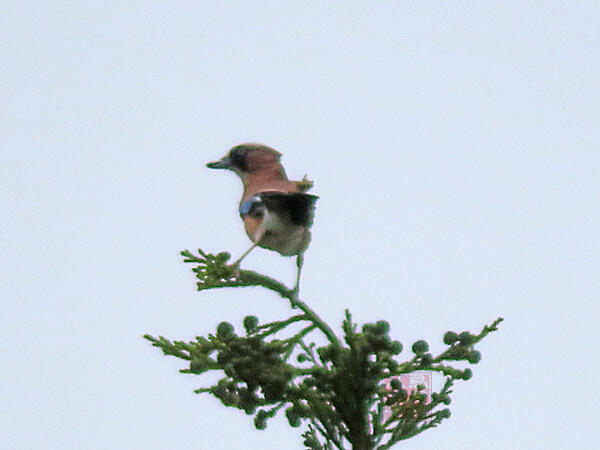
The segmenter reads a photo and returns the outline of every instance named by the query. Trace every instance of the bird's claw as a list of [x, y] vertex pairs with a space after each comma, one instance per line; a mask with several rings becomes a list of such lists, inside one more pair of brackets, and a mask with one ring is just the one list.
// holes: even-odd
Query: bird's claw
[[298, 296], [299, 290], [297, 286], [287, 292], [289, 292], [289, 298], [292, 308], [297, 308], [298, 304]]
[[237, 280], [239, 280], [241, 273], [240, 265], [239, 261], [234, 263], [227, 266], [231, 271], [233, 275], [233, 277]]

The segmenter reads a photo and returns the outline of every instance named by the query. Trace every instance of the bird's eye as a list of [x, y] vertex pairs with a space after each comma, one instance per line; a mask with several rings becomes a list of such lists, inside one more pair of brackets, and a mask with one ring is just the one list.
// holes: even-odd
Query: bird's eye
[[237, 147], [231, 151], [230, 156], [230, 161], [233, 166], [239, 168], [240, 170], [244, 170], [246, 166], [246, 161], [247, 149], [242, 147]]

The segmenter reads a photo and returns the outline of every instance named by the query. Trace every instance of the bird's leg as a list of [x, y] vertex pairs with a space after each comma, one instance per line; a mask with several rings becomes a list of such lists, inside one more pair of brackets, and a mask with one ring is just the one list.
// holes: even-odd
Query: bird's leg
[[304, 261], [304, 256], [303, 252], [302, 252], [297, 255], [296, 260], [297, 269], [296, 282], [293, 290], [292, 291], [293, 295], [297, 298], [299, 292], [299, 288], [300, 278], [302, 268]]
[[266, 231], [264, 228], [260, 227], [256, 232], [254, 242], [235, 262], [230, 265], [234, 270], [235, 278], [239, 278], [240, 274], [240, 269], [239, 267], [242, 260], [255, 248], [259, 245], [261, 241], [264, 236]]

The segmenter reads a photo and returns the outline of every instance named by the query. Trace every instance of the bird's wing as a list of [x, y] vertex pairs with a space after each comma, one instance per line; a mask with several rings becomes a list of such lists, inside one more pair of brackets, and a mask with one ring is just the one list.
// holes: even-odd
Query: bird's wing
[[300, 192], [294, 193], [270, 192], [260, 192], [258, 196], [266, 208], [282, 215], [286, 215], [290, 218], [291, 222], [297, 225], [309, 227], [312, 225], [317, 196]]

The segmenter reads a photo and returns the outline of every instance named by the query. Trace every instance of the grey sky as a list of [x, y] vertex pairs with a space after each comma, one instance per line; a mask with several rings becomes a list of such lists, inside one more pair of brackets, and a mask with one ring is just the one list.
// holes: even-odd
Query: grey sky
[[[476, 330], [501, 314], [507, 321], [480, 345], [483, 357], [471, 381], [457, 385], [450, 420], [397, 448], [418, 449], [588, 449], [597, 438], [598, 366], [600, 183], [600, 5], [591, 1], [568, 1], [174, 2], [172, 1], [0, 2], [0, 156], [1, 248], [0, 447], [8, 449], [301, 449], [301, 440], [283, 419], [270, 422], [266, 432], [255, 431], [251, 418], [191, 392], [203, 380], [178, 374], [181, 363], [166, 358], [140, 338], [146, 332], [184, 339], [209, 332], [224, 318], [239, 326], [245, 314], [254, 313], [266, 321], [287, 314], [285, 303], [260, 289], [195, 293], [193, 276], [177, 254], [182, 249], [228, 250], [237, 256], [249, 245], [236, 213], [241, 184], [233, 175], [206, 170], [203, 165], [242, 141], [261, 141], [280, 150], [289, 175], [297, 179], [308, 173], [320, 198], [303, 279], [303, 294], [308, 303], [337, 328], [347, 306], [360, 323], [385, 318], [391, 322], [393, 336], [406, 345], [423, 337], [439, 350], [444, 330]], [[258, 249], [243, 264], [293, 283], [294, 260]]]

